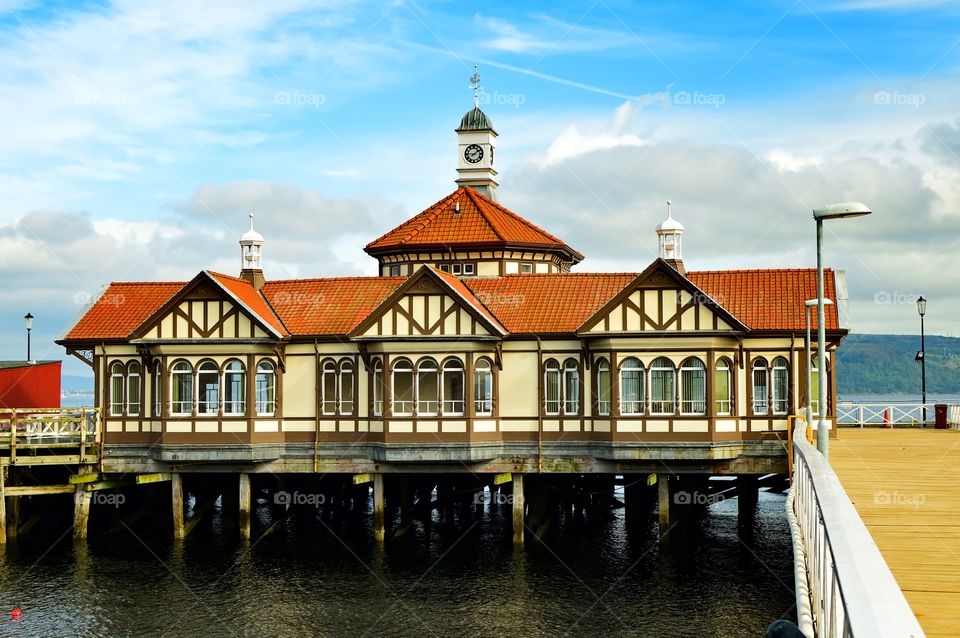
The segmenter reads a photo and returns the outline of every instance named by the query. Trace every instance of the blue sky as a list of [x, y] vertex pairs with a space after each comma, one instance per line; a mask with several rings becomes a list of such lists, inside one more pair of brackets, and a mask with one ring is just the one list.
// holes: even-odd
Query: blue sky
[[51, 343], [97, 289], [111, 279], [188, 279], [202, 268], [237, 271], [237, 238], [251, 209], [266, 240], [267, 277], [372, 273], [361, 246], [453, 189], [455, 140], [452, 130], [472, 101], [467, 79], [480, 64], [483, 107], [499, 129], [500, 201], [569, 241], [589, 257], [580, 270], [642, 270], [655, 255], [652, 232], [668, 197], [687, 228], [685, 261], [691, 269], [813, 265], [812, 205], [861, 198], [877, 212], [869, 219], [830, 225], [827, 234], [827, 262], [848, 272], [855, 330], [866, 332], [916, 332], [913, 296], [931, 298], [928, 326], [936, 333], [952, 334], [951, 316], [960, 311], [952, 274], [960, 228], [960, 128], [958, 122], [959, 7], [949, 2], [894, 0], [698, 3], [585, 2], [580, 4], [363, 2], [192, 2], [37, 3], [0, 0], [0, 116], [0, 269], [7, 275], [0, 320], [0, 358], [22, 357], [22, 315], [34, 313], [37, 356], [60, 358], [63, 352]]

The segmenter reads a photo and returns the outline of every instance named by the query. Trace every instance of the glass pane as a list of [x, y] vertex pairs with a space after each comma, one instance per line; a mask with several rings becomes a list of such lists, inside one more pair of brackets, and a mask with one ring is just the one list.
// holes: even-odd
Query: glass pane
[[256, 392], [256, 410], [259, 415], [273, 415], [275, 411], [275, 376], [271, 368], [265, 371], [262, 367], [258, 367], [258, 372], [255, 380]]
[[373, 385], [373, 402], [374, 400], [373, 411], [374, 415], [380, 416], [383, 412], [383, 372], [379, 361], [377, 361], [374, 368]]
[[605, 367], [598, 370], [597, 377], [597, 405], [599, 415], [605, 416], [610, 414], [610, 394], [611, 390], [610, 373], [609, 368]]
[[786, 368], [774, 368], [773, 375], [774, 413], [785, 414], [788, 410], [788, 378]]
[[139, 411], [141, 396], [140, 388], [141, 380], [138, 372], [128, 377], [128, 395], [127, 399], [129, 415], [138, 415]]
[[767, 414], [768, 410], [768, 396], [767, 373], [766, 368], [754, 369], [753, 374], [753, 412], [756, 414]]
[[353, 413], [354, 403], [354, 376], [352, 370], [346, 369], [341, 371], [340, 382], [340, 414], [349, 415]]
[[394, 415], [411, 415], [413, 412], [413, 374], [412, 370], [396, 370], [393, 375], [393, 402], [392, 409]]
[[545, 389], [546, 403], [545, 410], [547, 414], [554, 415], [559, 414], [560, 410], [560, 371], [555, 369], [545, 371]]
[[719, 414], [730, 414], [730, 376], [728, 368], [717, 368], [715, 375], [715, 391], [716, 412]]
[[462, 370], [445, 370], [443, 374], [443, 410], [444, 414], [463, 414], [464, 410], [464, 380]]
[[492, 372], [488, 369], [477, 369], [475, 373], [475, 386], [474, 390], [475, 396], [475, 405], [474, 409], [477, 414], [490, 414], [492, 411], [492, 393], [493, 377]]
[[681, 412], [689, 414], [702, 414], [706, 413], [705, 398], [706, 394], [705, 379], [706, 374], [704, 369], [700, 367], [686, 368], [681, 371]]
[[622, 414], [641, 414], [643, 411], [643, 406], [641, 393], [642, 373], [640, 369], [625, 369], [621, 371], [621, 404], [620, 408]]
[[437, 370], [429, 368], [418, 372], [418, 384], [417, 388], [418, 392], [418, 414], [429, 415], [437, 415], [439, 407], [439, 382]]
[[565, 414], [577, 414], [579, 410], [579, 372], [575, 369], [567, 369], [564, 371], [565, 383], [565, 395], [564, 410]]
[[675, 412], [675, 374], [674, 370], [666, 369], [653, 369], [651, 372], [651, 412], [657, 414], [671, 414]]
[[176, 372], [171, 375], [172, 383], [172, 400], [171, 411], [175, 414], [191, 414], [192, 408], [193, 388], [192, 390], [193, 380], [191, 372]]
[[334, 414], [336, 410], [336, 375], [334, 369], [323, 370], [322, 377], [321, 394], [322, 412], [327, 415]]
[[245, 410], [245, 375], [243, 371], [234, 371], [225, 373], [224, 390], [224, 413], [229, 414], [243, 414]]
[[123, 375], [119, 373], [111, 375], [111, 405], [110, 410], [112, 415], [117, 416], [122, 415], [123, 409]]
[[219, 376], [217, 372], [203, 371], [198, 374], [198, 401], [197, 412], [201, 415], [214, 415], [218, 412], [219, 402]]

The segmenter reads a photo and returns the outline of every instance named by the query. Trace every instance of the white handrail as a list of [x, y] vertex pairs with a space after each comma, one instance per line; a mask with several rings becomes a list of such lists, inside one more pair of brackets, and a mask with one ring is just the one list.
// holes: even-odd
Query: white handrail
[[793, 434], [794, 473], [791, 498], [801, 534], [816, 637], [897, 638], [919, 638], [925, 635], [890, 570], [836, 475], [822, 456], [805, 438], [805, 426], [801, 425]]

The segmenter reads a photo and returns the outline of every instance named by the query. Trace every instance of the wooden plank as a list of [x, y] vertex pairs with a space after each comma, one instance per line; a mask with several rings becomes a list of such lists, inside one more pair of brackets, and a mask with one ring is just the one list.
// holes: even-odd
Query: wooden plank
[[357, 474], [353, 476], [353, 483], [356, 485], [369, 483], [373, 481], [373, 475], [369, 473], [363, 473], [361, 474]]
[[494, 485], [498, 485], [507, 483], [512, 481], [512, 473], [504, 473], [495, 475], [493, 483]]
[[100, 475], [97, 473], [89, 473], [85, 474], [80, 474], [72, 475], [68, 478], [68, 482], [72, 484], [76, 484], [87, 483], [93, 482], [99, 479]]
[[37, 485], [33, 486], [15, 486], [7, 487], [5, 491], [7, 496], [31, 496], [70, 493], [74, 493], [77, 489], [75, 485]]
[[960, 454], [960, 431], [926, 428], [841, 428], [831, 446], [830, 462], [902, 589], [927, 636], [957, 635], [957, 628], [960, 623], [960, 607], [955, 603], [960, 596], [960, 571], [956, 566], [960, 560]]
[[114, 489], [120, 487], [126, 487], [135, 484], [134, 478], [125, 478], [123, 479], [115, 479], [103, 480], [85, 484], [84, 489], [88, 492], [97, 491], [107, 489]]
[[158, 472], [160, 473], [142, 474], [136, 476], [135, 482], [138, 484], [146, 484], [170, 481], [172, 478], [172, 473], [166, 472]]

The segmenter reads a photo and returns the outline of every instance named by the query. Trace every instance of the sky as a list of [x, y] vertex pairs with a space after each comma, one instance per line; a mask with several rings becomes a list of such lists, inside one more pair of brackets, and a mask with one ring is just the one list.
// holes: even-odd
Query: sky
[[[65, 358], [54, 342], [106, 282], [128, 280], [189, 280], [204, 268], [234, 274], [240, 269], [238, 241], [251, 211], [265, 240], [264, 267], [267, 278], [375, 274], [375, 261], [362, 252], [363, 245], [453, 191], [457, 154], [454, 129], [474, 100], [467, 79], [479, 65], [482, 107], [498, 129], [499, 202], [563, 239], [587, 256], [578, 271], [640, 271], [656, 257], [655, 229], [671, 199], [674, 217], [685, 224], [684, 261], [688, 270], [815, 266], [814, 206], [851, 199], [868, 203], [874, 215], [825, 224], [825, 264], [847, 272], [853, 332], [914, 334], [920, 331], [915, 298], [927, 297], [926, 333], [955, 335], [960, 300], [955, 271], [960, 231], [960, 5], [934, 0], [826, 0], [642, 3], [609, 0], [553, 5], [534, 2], [211, 2], [142, 0], [70, 3], [0, 0], [0, 274], [0, 360], [25, 356], [23, 314], [34, 314], [33, 358]], [[68, 357], [64, 373], [86, 374], [86, 366]]]

